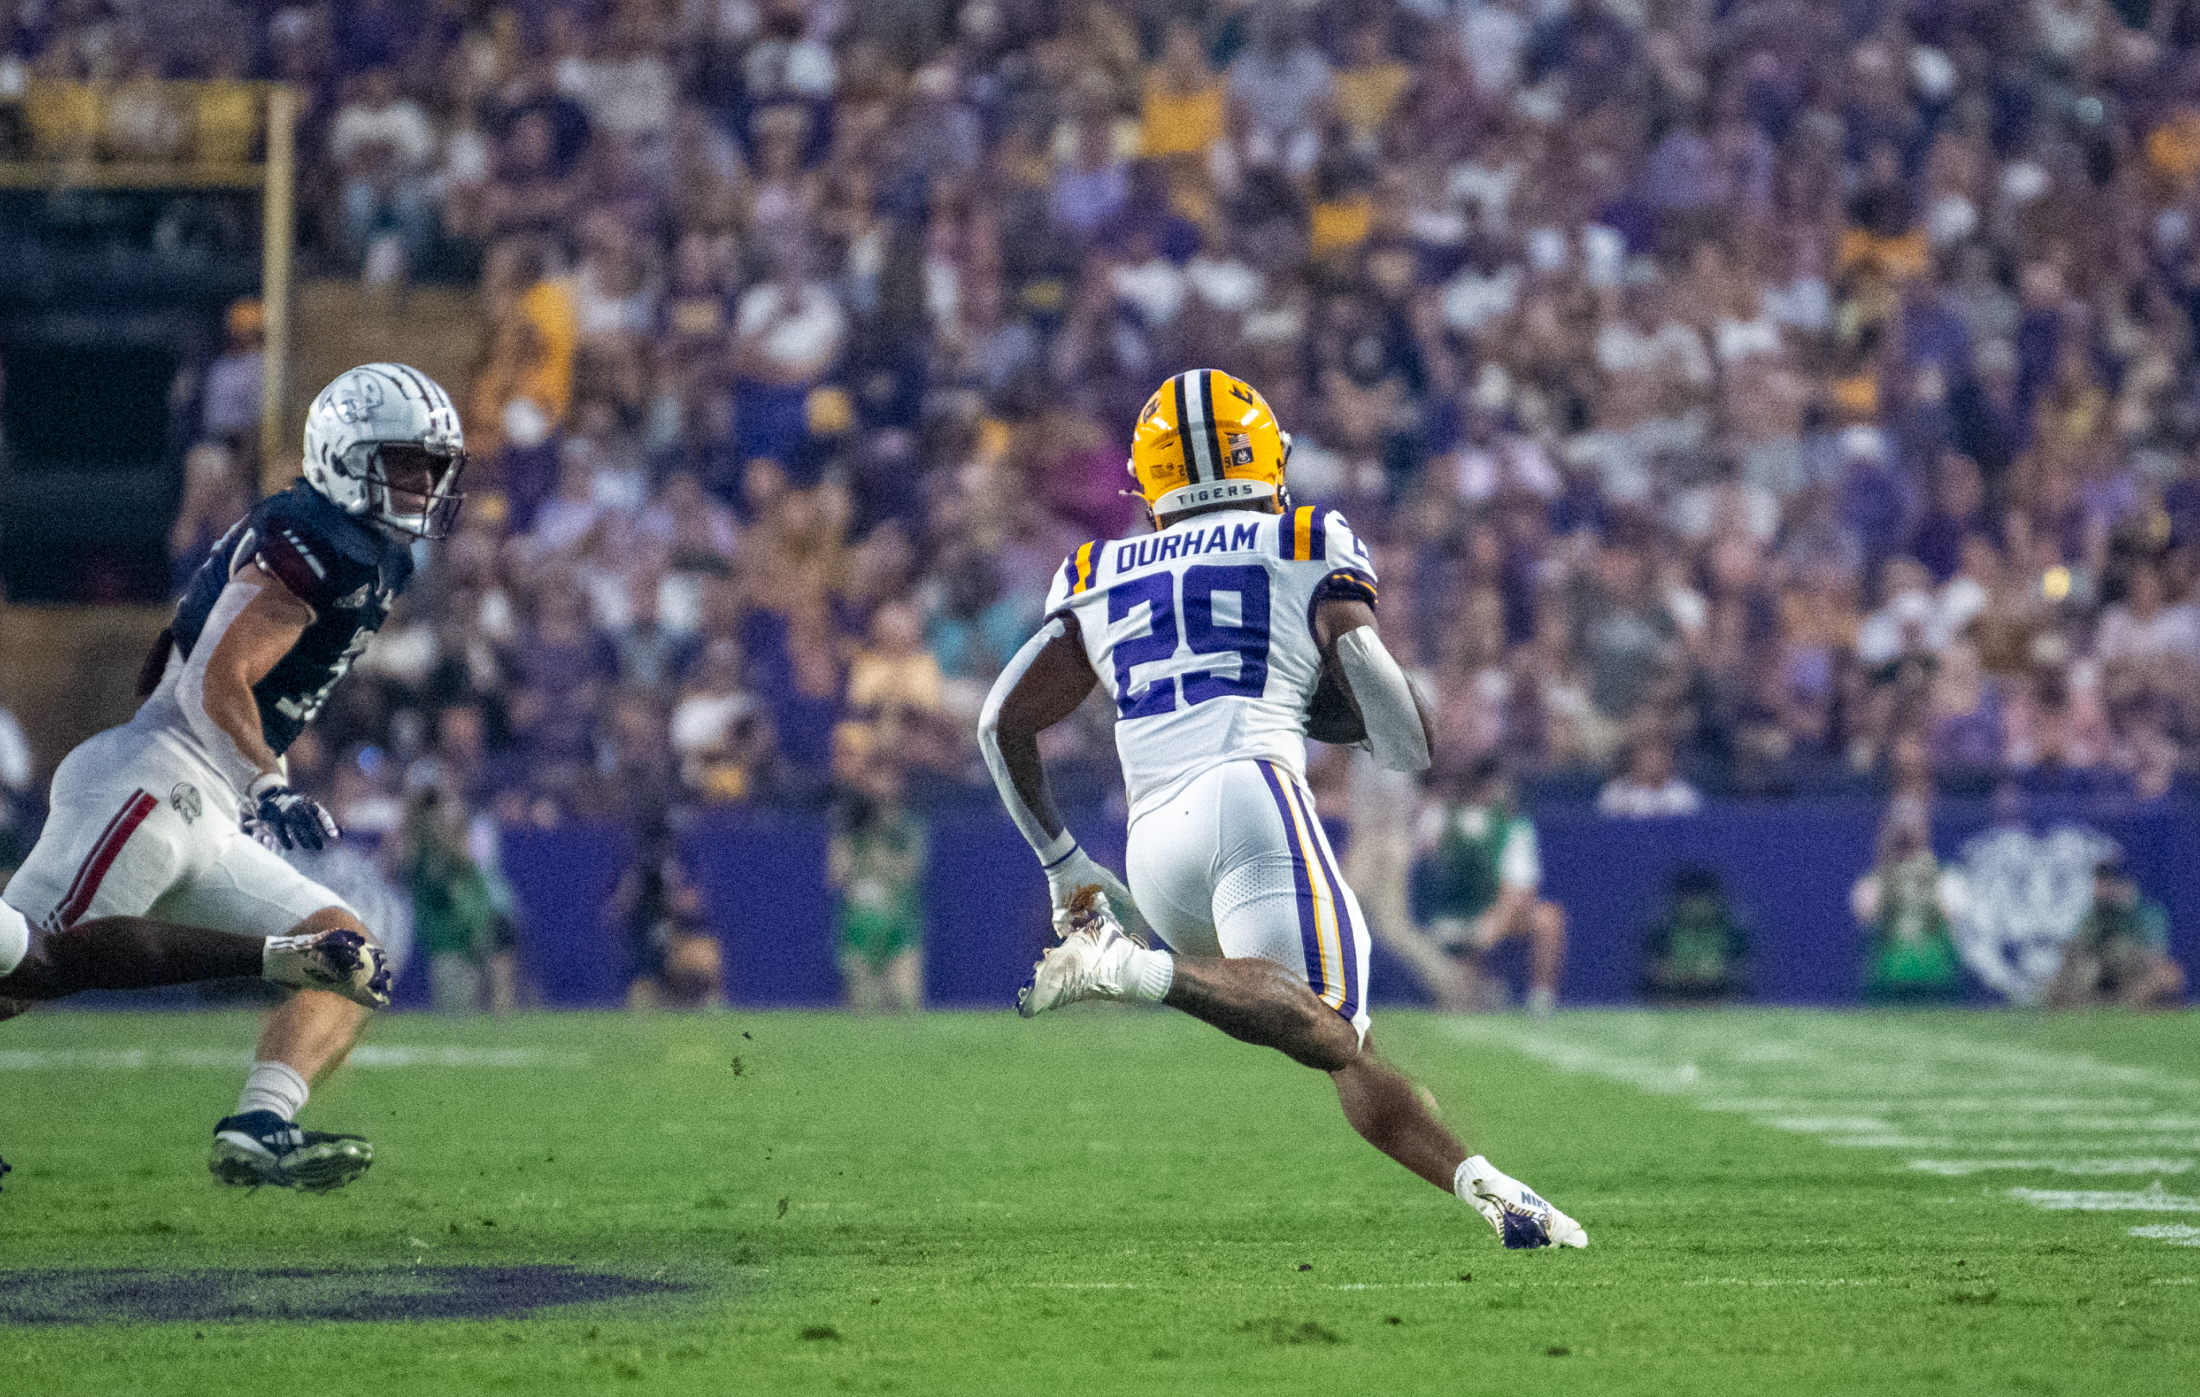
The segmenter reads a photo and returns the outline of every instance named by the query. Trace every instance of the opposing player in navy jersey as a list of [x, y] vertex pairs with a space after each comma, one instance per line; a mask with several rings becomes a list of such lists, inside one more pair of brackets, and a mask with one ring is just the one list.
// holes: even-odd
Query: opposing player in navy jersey
[[[1332, 1076], [1348, 1121], [1371, 1143], [1419, 1176], [1476, 1208], [1510, 1249], [1587, 1245], [1582, 1226], [1463, 1146], [1429, 1111], [1416, 1087], [1375, 1057], [1368, 1038], [1369, 935], [1356, 898], [1342, 880], [1304, 779], [1306, 737], [1363, 743], [1390, 770], [1421, 771], [1430, 764], [1430, 734], [1417, 697], [1375, 631], [1376, 580], [1368, 553], [1339, 512], [1289, 505], [1283, 475], [1290, 442], [1255, 389], [1219, 371], [1195, 370], [1172, 377], [1140, 411], [1129, 465], [1156, 525], [1151, 536], [1082, 545], [1055, 577], [1043, 624], [994, 684], [981, 721], [981, 742], [1001, 796], [1046, 870], [1059, 934], [1018, 1001], [1025, 1017], [1084, 998], [1161, 1002]], [[1039, 754], [1038, 733], [1069, 716], [1098, 684], [1116, 704], [1116, 738], [1130, 798], [1127, 887], [1080, 849], [1053, 803]], [[1172, 949], [1145, 948], [1125, 934], [1108, 904], [1110, 895], [1136, 907]]]
[[[93, 918], [149, 916], [261, 937], [345, 933], [378, 965], [383, 954], [354, 908], [286, 863], [271, 847], [318, 849], [339, 836], [330, 814], [288, 784], [282, 756], [362, 653], [412, 575], [414, 541], [446, 535], [461, 501], [456, 487], [465, 461], [460, 421], [446, 390], [407, 365], [383, 363], [354, 368], [330, 383], [310, 406], [301, 481], [259, 504], [227, 532], [189, 582], [139, 681], [144, 702], [131, 722], [86, 741], [56, 769], [46, 831], [6, 889], [5, 900], [49, 936]], [[365, 1139], [298, 1128], [310, 1082], [347, 1053], [369, 1014], [361, 1002], [319, 989], [300, 989], [267, 1020], [236, 1112], [217, 1123], [210, 1169], [222, 1183], [328, 1189], [348, 1183], [373, 1162]]]

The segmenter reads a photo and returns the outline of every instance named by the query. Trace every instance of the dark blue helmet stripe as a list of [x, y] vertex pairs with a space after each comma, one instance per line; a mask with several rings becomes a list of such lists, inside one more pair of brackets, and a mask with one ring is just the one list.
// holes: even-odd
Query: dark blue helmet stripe
[[1191, 372], [1176, 375], [1171, 383], [1180, 445], [1183, 451], [1188, 484], [1202, 483], [1205, 478], [1202, 472], [1202, 454], [1199, 448], [1199, 435], [1192, 413], [1192, 404], [1198, 400], [1187, 392]]

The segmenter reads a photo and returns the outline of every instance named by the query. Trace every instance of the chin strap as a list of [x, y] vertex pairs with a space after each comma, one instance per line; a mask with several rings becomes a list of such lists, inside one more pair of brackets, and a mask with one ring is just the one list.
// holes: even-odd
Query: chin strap
[[1372, 627], [1360, 625], [1337, 639], [1335, 649], [1348, 686], [1362, 713], [1372, 756], [1387, 770], [1418, 773], [1431, 765], [1428, 737], [1408, 680]]

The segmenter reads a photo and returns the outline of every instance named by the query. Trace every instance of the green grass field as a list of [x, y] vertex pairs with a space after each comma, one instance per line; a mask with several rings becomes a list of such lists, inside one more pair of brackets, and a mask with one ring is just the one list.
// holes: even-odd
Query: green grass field
[[1467, 1139], [1586, 1223], [1587, 1252], [1505, 1253], [1481, 1219], [1375, 1154], [1345, 1128], [1325, 1080], [1173, 1015], [1101, 1009], [1027, 1023], [1002, 1014], [869, 1023], [828, 1015], [536, 1016], [505, 1024], [390, 1018], [308, 1109], [307, 1123], [370, 1133], [379, 1162], [357, 1186], [330, 1196], [218, 1191], [203, 1171], [207, 1129], [231, 1102], [253, 1021], [241, 1015], [38, 1014], [0, 1028], [0, 1150], [16, 1168], [0, 1197], [0, 1388], [8, 1393], [463, 1392], [1779, 1392], [2193, 1392], [2200, 1381], [2200, 1017], [1573, 1013], [1551, 1021], [1382, 1016], [1384, 1049], [1428, 1084]]

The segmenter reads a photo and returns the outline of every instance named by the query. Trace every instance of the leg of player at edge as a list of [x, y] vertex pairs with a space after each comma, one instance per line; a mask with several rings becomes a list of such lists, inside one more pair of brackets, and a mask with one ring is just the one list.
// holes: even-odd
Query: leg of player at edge
[[1478, 1209], [1509, 1249], [1587, 1245], [1586, 1230], [1529, 1188], [1499, 1171], [1480, 1155], [1470, 1156], [1450, 1130], [1434, 1116], [1421, 1089], [1377, 1057], [1371, 1044], [1302, 981], [1267, 960], [1248, 957], [1196, 958], [1141, 947], [1120, 928], [1100, 887], [1081, 888], [1071, 907], [1069, 935], [1036, 967], [1033, 984], [1018, 1001], [1025, 1016], [1086, 998], [1155, 1002], [1180, 1010], [1243, 1042], [1276, 1049], [1294, 1061], [1332, 1076], [1346, 1119], [1364, 1139], [1412, 1173]]
[[306, 925], [296, 936], [272, 938], [230, 933], [133, 916], [108, 916], [84, 920], [56, 933], [33, 927], [18, 912], [0, 902], [0, 1000], [14, 1012], [84, 992], [149, 989], [228, 978], [264, 978], [339, 1005], [363, 1022], [370, 1008], [388, 1005], [388, 974], [381, 950], [354, 927]]

